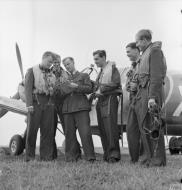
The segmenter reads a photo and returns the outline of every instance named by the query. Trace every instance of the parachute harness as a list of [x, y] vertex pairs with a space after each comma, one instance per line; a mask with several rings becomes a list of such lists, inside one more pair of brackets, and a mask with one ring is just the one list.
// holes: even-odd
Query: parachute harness
[[145, 134], [151, 135], [150, 136], [150, 138], [155, 141], [154, 154], [155, 156], [156, 154], [159, 142], [159, 138], [164, 126], [164, 122], [161, 116], [162, 115], [161, 113], [161, 109], [156, 103], [155, 105], [149, 108], [148, 111], [148, 112], [150, 116], [150, 118], [152, 121], [151, 125], [152, 127], [151, 129], [147, 129], [146, 127], [143, 128], [145, 132]]

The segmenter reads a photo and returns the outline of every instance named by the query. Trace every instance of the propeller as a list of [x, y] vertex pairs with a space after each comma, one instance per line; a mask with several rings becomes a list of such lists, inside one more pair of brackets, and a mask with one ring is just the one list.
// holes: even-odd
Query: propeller
[[23, 68], [21, 56], [18, 44], [16, 42], [16, 54], [19, 66], [22, 78], [23, 81], [24, 78]]

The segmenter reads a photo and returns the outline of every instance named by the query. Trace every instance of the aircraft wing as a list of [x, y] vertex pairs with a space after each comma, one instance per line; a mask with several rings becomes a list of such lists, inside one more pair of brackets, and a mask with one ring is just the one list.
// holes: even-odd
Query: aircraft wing
[[13, 99], [1, 96], [0, 97], [0, 116], [2, 111], [2, 116], [3, 114], [5, 111], [5, 110], [7, 111], [11, 111], [19, 114], [26, 115], [27, 115], [28, 112], [26, 107], [25, 103], [20, 100]]

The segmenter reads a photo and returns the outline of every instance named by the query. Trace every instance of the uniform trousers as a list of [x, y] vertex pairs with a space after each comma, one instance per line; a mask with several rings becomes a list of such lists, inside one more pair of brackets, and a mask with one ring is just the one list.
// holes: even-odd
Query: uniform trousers
[[61, 104], [55, 105], [54, 121], [54, 157], [56, 160], [57, 156], [57, 150], [56, 139], [55, 141], [56, 134], [58, 123], [58, 116], [63, 130], [64, 135], [65, 133], [65, 127], [63, 118], [62, 109], [62, 102]]
[[141, 139], [144, 151], [143, 156], [142, 163], [146, 163], [149, 165], [155, 165], [157, 166], [166, 165], [166, 155], [165, 151], [164, 134], [164, 129], [160, 130], [160, 134], [158, 139], [156, 140], [152, 139], [150, 134], [149, 131], [151, 131], [153, 126], [150, 114], [146, 111], [144, 113], [144, 109], [147, 110], [147, 103], [141, 95], [141, 98], [136, 101], [133, 105], [131, 104], [129, 108], [127, 127], [127, 136], [129, 151], [131, 159], [132, 162], [136, 162], [139, 160], [140, 150], [140, 137]]
[[106, 161], [108, 161], [113, 158], [117, 160], [120, 160], [120, 156], [119, 137], [119, 129], [117, 124], [118, 106], [118, 100], [116, 95], [108, 95], [99, 98], [96, 106], [97, 114], [98, 125], [100, 133], [101, 141], [103, 147], [104, 155], [103, 159]]
[[69, 113], [64, 114], [65, 132], [65, 139], [66, 137], [65, 146], [65, 153], [66, 161], [77, 161], [81, 156], [81, 152], [80, 145], [78, 142], [76, 135], [77, 128], [81, 139], [81, 141], [86, 160], [95, 160], [94, 146], [93, 143], [90, 125], [90, 122], [89, 111], [85, 110], [87, 111], [81, 111]]
[[49, 96], [43, 95], [37, 95], [37, 97], [38, 101], [34, 101], [33, 105], [34, 109], [34, 112], [28, 114], [27, 137], [26, 135], [26, 159], [27, 161], [33, 159], [34, 159], [35, 155], [36, 142], [38, 130], [40, 126], [40, 159], [45, 161], [49, 161], [54, 159], [53, 155], [54, 149], [54, 116], [55, 110], [54, 105], [49, 102]]

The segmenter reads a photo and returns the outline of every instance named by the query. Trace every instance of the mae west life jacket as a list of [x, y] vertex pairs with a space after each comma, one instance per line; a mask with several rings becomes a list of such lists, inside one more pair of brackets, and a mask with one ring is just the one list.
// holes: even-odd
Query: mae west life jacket
[[[141, 87], [145, 87], [149, 80], [150, 74], [150, 63], [149, 58], [150, 60], [150, 52], [151, 54], [152, 50], [157, 49], [161, 49], [162, 43], [158, 41], [156, 42], [155, 42], [150, 45], [149, 46], [143, 53], [140, 58], [140, 62], [137, 65], [136, 72], [139, 84]], [[166, 71], [167, 69], [165, 56], [163, 54], [163, 62], [164, 68], [163, 79], [164, 79], [166, 75]]]
[[[97, 79], [98, 83], [101, 84], [108, 84], [112, 82], [111, 80], [112, 78], [112, 68], [114, 64], [115, 66], [115, 62], [108, 61], [106, 65], [102, 70]], [[96, 92], [96, 93], [100, 93], [100, 84]]]
[[56, 81], [56, 79], [55, 75], [51, 72], [44, 72], [44, 71], [40, 69], [39, 65], [37, 65], [33, 67], [34, 81], [34, 94], [41, 94], [52, 95], [52, 91]]

